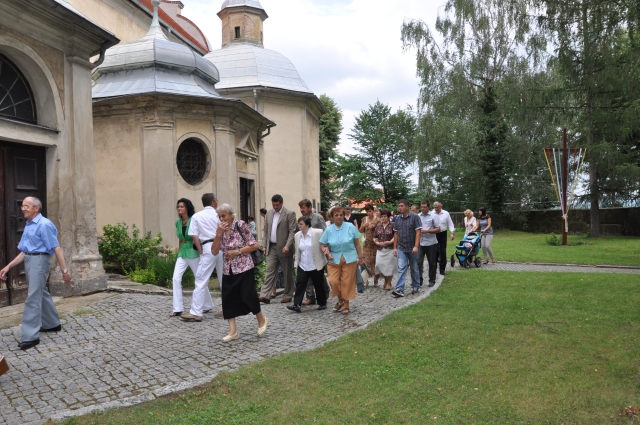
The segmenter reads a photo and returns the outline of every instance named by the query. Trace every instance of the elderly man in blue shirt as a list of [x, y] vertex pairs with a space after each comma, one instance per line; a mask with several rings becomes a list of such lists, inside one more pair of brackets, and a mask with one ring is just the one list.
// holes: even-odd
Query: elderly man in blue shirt
[[41, 214], [42, 204], [38, 198], [28, 197], [22, 201], [22, 210], [26, 223], [18, 248], [21, 253], [0, 271], [0, 279], [6, 280], [8, 271], [13, 267], [24, 261], [26, 279], [28, 286], [28, 295], [25, 303], [22, 324], [22, 337], [19, 346], [22, 350], [26, 350], [39, 344], [39, 332], [56, 332], [61, 330], [61, 324], [51, 296], [46, 288], [51, 262], [51, 256], [55, 255], [63, 275], [63, 281], [68, 284], [71, 280], [71, 276], [66, 267], [63, 253], [57, 239], [58, 232], [54, 224]]

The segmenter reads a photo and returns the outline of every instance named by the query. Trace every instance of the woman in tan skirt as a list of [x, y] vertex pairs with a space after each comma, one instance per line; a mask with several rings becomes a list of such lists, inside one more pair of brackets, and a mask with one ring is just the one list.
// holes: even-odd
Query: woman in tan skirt
[[[376, 227], [379, 223], [379, 219], [375, 217], [373, 205], [367, 204], [364, 208], [367, 214], [367, 215], [362, 221], [360, 232], [364, 234], [364, 243], [363, 252], [364, 262], [368, 269], [369, 273], [374, 273], [375, 269], [376, 256], [378, 248], [374, 241], [374, 234]], [[374, 286], [378, 286], [379, 275], [376, 273], [374, 277]], [[363, 283], [368, 286], [368, 281]]]

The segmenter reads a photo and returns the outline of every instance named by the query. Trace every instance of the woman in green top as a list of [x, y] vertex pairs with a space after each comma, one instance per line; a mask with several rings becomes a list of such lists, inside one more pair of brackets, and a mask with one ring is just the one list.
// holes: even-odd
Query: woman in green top
[[181, 280], [188, 266], [195, 276], [200, 260], [198, 250], [193, 249], [193, 242], [192, 237], [188, 235], [191, 217], [195, 214], [195, 209], [191, 201], [185, 198], [180, 198], [177, 203], [177, 211], [180, 218], [176, 222], [176, 226], [177, 236], [179, 240], [179, 248], [173, 276], [173, 311], [169, 317], [181, 316], [183, 309], [183, 301]]

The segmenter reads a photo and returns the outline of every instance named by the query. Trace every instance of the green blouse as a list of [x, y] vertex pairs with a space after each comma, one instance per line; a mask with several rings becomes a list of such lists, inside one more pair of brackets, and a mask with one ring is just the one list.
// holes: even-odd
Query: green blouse
[[192, 237], [188, 235], [191, 218], [188, 220], [184, 234], [182, 230], [182, 220], [183, 219], [179, 218], [176, 223], [177, 236], [179, 240], [179, 249], [177, 254], [178, 258], [193, 259], [198, 258], [199, 254], [197, 250], [193, 249], [193, 242]]

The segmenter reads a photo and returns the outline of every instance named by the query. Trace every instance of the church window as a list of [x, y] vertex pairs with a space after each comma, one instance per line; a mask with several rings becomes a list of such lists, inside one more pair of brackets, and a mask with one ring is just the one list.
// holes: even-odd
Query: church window
[[181, 143], [177, 153], [177, 168], [182, 178], [191, 185], [197, 185], [203, 181], [207, 174], [209, 166], [208, 156], [204, 146], [201, 142], [195, 139], [187, 139]]
[[4, 56], [0, 54], [0, 116], [16, 119], [32, 123], [36, 123], [36, 113], [33, 95], [30, 86], [18, 68]]
[[240, 27], [238, 26], [236, 27], [235, 28], [235, 37], [236, 39], [240, 38]]

